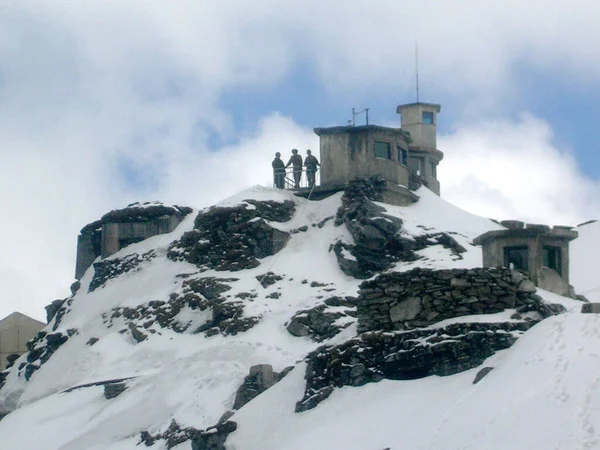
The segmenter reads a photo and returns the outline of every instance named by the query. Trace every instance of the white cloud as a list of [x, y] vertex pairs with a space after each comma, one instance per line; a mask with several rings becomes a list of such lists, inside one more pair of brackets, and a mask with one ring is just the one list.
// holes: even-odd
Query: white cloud
[[[41, 318], [41, 307], [53, 298], [66, 295], [73, 271], [77, 230], [108, 210], [138, 200], [158, 199], [201, 206], [254, 183], [270, 183], [270, 162], [274, 151], [317, 146], [314, 133], [275, 113], [263, 118], [254, 134], [246, 136], [233, 128], [231, 113], [219, 105], [223, 95], [233, 89], [270, 89], [303, 63], [310, 66], [327, 91], [342, 91], [355, 98], [388, 91], [393, 103], [412, 96], [414, 42], [420, 42], [423, 89], [429, 99], [440, 94], [466, 99], [455, 117], [489, 106], [501, 107], [506, 96], [520, 94], [513, 70], [519, 62], [598, 85], [600, 48], [579, 43], [596, 42], [600, 36], [597, 21], [600, 5], [590, 1], [503, 2], [495, 4], [469, 0], [404, 2], [347, 0], [344, 4], [310, 0], [299, 2], [267, 0], [209, 1], [183, 0], [176, 2], [125, 0], [117, 2], [85, 2], [26, 0], [0, 5], [0, 211], [0, 233], [5, 256], [0, 264], [0, 317], [16, 309]], [[510, 155], [493, 161], [507, 173], [524, 164], [510, 139], [502, 139], [504, 131], [517, 132], [532, 165], [541, 154], [549, 154], [541, 168], [550, 174], [543, 178], [530, 173], [519, 185], [533, 191], [539, 182], [546, 194], [532, 197], [541, 205], [531, 215], [542, 219], [560, 212], [568, 223], [586, 215], [586, 205], [596, 186], [589, 181], [576, 196], [574, 162], [553, 147], [548, 128], [531, 118], [515, 123], [465, 127], [442, 143], [447, 156], [439, 173], [461, 174], [445, 179], [442, 191], [463, 202], [465, 186], [504, 207], [507, 215], [518, 216], [527, 208], [521, 191], [512, 190], [493, 172], [481, 179], [481, 169], [455, 168], [454, 155], [465, 155], [485, 165], [473, 149], [485, 146]], [[237, 144], [219, 149], [210, 148], [209, 137], [214, 134]], [[565, 180], [570, 187], [567, 194], [547, 184], [547, 178]], [[501, 213], [482, 202], [477, 206], [493, 215]], [[567, 170], [556, 170], [558, 162], [567, 164]]]
[[596, 215], [600, 206], [600, 183], [590, 179], [582, 173], [573, 156], [567, 149], [557, 148], [553, 141], [553, 134], [548, 124], [527, 114], [522, 114], [518, 121], [499, 121], [474, 123], [458, 127], [454, 134], [440, 137], [440, 145], [446, 156], [440, 165], [439, 176], [442, 186], [442, 195], [448, 200], [466, 209], [498, 220], [515, 219], [552, 224], [575, 225]]

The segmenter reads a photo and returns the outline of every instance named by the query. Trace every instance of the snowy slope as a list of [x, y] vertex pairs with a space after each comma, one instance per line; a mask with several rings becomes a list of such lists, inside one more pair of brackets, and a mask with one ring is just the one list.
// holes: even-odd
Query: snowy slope
[[598, 262], [598, 255], [600, 255], [600, 222], [595, 221], [577, 227], [576, 230], [579, 234], [578, 238], [571, 242], [570, 247], [570, 280], [577, 293], [585, 296], [589, 301], [596, 302], [600, 302], [600, 270]]
[[[496, 369], [477, 386], [470, 384], [478, 369], [445, 378], [432, 377], [411, 381], [386, 381], [357, 388], [341, 388], [315, 409], [298, 414], [292, 412], [304, 389], [304, 356], [321, 345], [307, 338], [293, 337], [284, 326], [295, 312], [320, 304], [325, 297], [355, 295], [361, 281], [343, 274], [330, 247], [335, 240], [353, 241], [347, 229], [328, 220], [322, 227], [311, 226], [333, 216], [340, 205], [341, 193], [316, 203], [298, 198], [287, 192], [255, 187], [223, 201], [219, 206], [230, 207], [251, 199], [295, 202], [297, 208], [291, 221], [269, 225], [288, 232], [306, 225], [308, 231], [293, 234], [282, 251], [261, 260], [260, 267], [236, 272], [210, 271], [199, 274], [195, 265], [166, 259], [167, 246], [193, 227], [195, 213], [188, 216], [174, 232], [128, 246], [110, 258], [154, 250], [156, 257], [141, 263], [139, 270], [128, 272], [106, 282], [103, 288], [87, 293], [94, 269], [90, 268], [81, 281], [83, 287], [74, 298], [57, 331], [78, 330], [27, 382], [13, 369], [0, 393], [0, 411], [16, 409], [0, 422], [0, 448], [64, 450], [95, 449], [136, 449], [142, 430], [155, 434], [165, 430], [174, 418], [181, 425], [202, 429], [216, 424], [222, 414], [232, 408], [235, 392], [253, 364], [271, 364], [276, 371], [295, 366], [289, 375], [234, 414], [239, 429], [228, 437], [227, 446], [232, 449], [375, 449], [592, 448], [597, 435], [590, 425], [600, 418], [597, 384], [599, 330], [596, 316], [581, 316], [577, 312], [580, 303], [542, 292], [543, 297], [573, 309], [571, 313], [545, 320], [523, 336], [512, 348], [494, 355], [487, 363]], [[163, 328], [139, 344], [117, 321], [109, 328], [102, 315], [118, 307], [135, 307], [153, 300], [167, 301], [170, 294], [182, 292], [184, 279], [179, 276], [235, 278], [227, 295], [233, 298], [239, 293], [254, 293], [257, 297], [245, 303], [244, 315], [261, 318], [253, 328], [233, 336], [179, 333]], [[440, 231], [448, 232], [467, 250], [459, 260], [441, 245], [432, 245], [421, 251], [422, 259], [409, 263], [398, 263], [394, 270], [403, 271], [418, 266], [434, 268], [465, 268], [481, 266], [481, 249], [469, 244], [476, 235], [501, 226], [455, 207], [422, 188], [420, 201], [409, 207], [382, 205], [389, 215], [401, 218], [407, 238]], [[105, 400], [102, 386], [76, 387], [126, 377], [128, 389], [116, 399]], [[263, 289], [256, 277], [271, 271], [284, 277], [282, 281]], [[201, 313], [182, 311], [180, 321], [200, 324], [208, 318]], [[327, 343], [341, 342], [357, 333], [353, 324]], [[151, 449], [166, 449], [164, 441], [157, 441]], [[172, 448], [191, 448], [189, 441]], [[542, 434], [543, 423], [552, 429]], [[93, 346], [88, 344], [91, 338], [99, 339]], [[14, 367], [27, 360], [25, 354]]]

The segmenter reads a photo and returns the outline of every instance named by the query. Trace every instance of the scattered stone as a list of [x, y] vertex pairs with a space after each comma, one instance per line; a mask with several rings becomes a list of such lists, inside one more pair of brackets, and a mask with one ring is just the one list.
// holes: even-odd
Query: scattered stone
[[489, 373], [493, 370], [493, 367], [485, 367], [478, 371], [473, 381], [473, 384], [477, 384], [482, 379]]
[[49, 305], [48, 304], [45, 308], [46, 312], [46, 320], [48, 324], [49, 324], [56, 315], [66, 301], [68, 299], [60, 299], [52, 301]]
[[[310, 336], [315, 342], [321, 342], [334, 336], [355, 322], [355, 315], [354, 307], [345, 300], [338, 297], [329, 297], [325, 302], [310, 309], [299, 311], [295, 313], [285, 327], [291, 334], [298, 337]], [[339, 310], [338, 306], [347, 306], [349, 309], [342, 311]], [[342, 318], [346, 318], [342, 323], [338, 320]]]
[[321, 228], [329, 221], [335, 218], [333, 217], [335, 216], [329, 216], [318, 222], [316, 226], [319, 228]]
[[92, 346], [99, 341], [99, 338], [93, 337], [86, 342], [86, 345], [91, 346]]
[[136, 325], [134, 323], [130, 322], [128, 325], [132, 338], [138, 343], [140, 343], [147, 339], [148, 336], [144, 333], [140, 331]]
[[263, 288], [267, 288], [269, 286], [274, 284], [278, 281], [282, 280], [283, 278], [282, 276], [274, 274], [273, 272], [268, 272], [265, 274], [256, 276], [255, 278], [259, 281]]
[[267, 295], [266, 294], [266, 298], [275, 299], [277, 299], [281, 297], [281, 294], [278, 292], [276, 291], [271, 293]]
[[18, 376], [23, 375], [27, 382], [35, 372], [42, 367], [59, 348], [67, 342], [69, 338], [78, 333], [77, 329], [68, 329], [65, 335], [61, 332], [50, 334], [44, 331], [39, 331], [34, 338], [26, 343], [28, 351], [26, 359], [26, 363], [22, 363], [18, 369]]
[[316, 281], [314, 281], [310, 283], [310, 286], [314, 288], [315, 287], [321, 287], [326, 286], [329, 284], [327, 283], [320, 283]]

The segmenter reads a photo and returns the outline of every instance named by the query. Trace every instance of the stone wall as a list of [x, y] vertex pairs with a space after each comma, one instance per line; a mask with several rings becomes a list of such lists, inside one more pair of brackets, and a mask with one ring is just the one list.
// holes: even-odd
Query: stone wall
[[497, 313], [507, 309], [516, 309], [521, 312], [536, 311], [543, 317], [559, 312], [556, 306], [543, 303], [541, 298], [535, 294], [536, 289], [533, 283], [518, 272], [502, 268], [489, 268], [438, 270], [416, 268], [407, 272], [394, 272], [381, 275], [360, 285], [359, 296], [356, 301], [358, 317], [358, 332], [376, 330], [403, 330], [427, 326], [445, 319], [464, 315]]

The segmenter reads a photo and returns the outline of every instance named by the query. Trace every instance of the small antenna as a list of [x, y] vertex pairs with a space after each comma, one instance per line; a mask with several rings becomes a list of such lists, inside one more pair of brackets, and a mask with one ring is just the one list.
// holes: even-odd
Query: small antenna
[[416, 41], [415, 46], [415, 62], [416, 82], [416, 96], [417, 104], [419, 101], [419, 70], [418, 49], [418, 44]]

